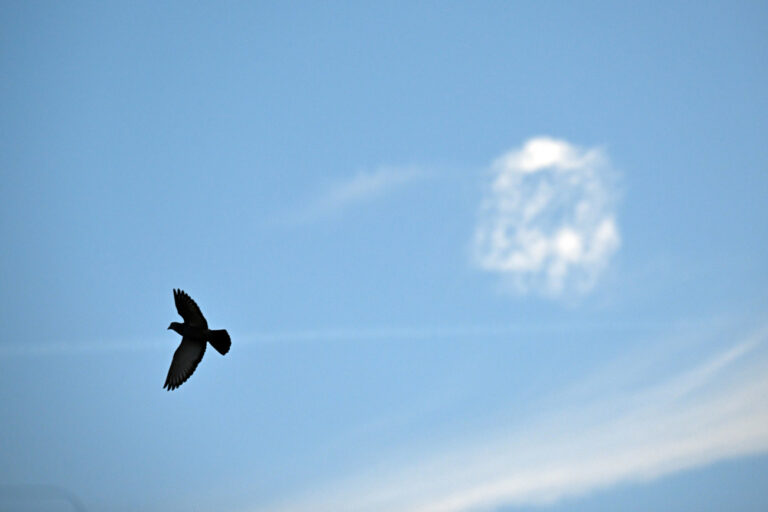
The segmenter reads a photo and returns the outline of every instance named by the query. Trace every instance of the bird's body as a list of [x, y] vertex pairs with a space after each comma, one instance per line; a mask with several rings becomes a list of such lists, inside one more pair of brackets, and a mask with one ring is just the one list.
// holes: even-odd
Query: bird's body
[[192, 375], [204, 355], [207, 343], [211, 343], [214, 348], [223, 355], [227, 353], [231, 345], [231, 340], [226, 330], [210, 330], [206, 320], [196, 303], [184, 291], [174, 289], [174, 299], [177, 310], [184, 320], [184, 323], [172, 322], [168, 328], [175, 331], [182, 336], [182, 340], [174, 355], [164, 387], [168, 390], [176, 389]]
[[178, 323], [179, 322], [173, 322], [170, 327], [170, 329], [175, 331], [183, 337], [206, 341], [208, 331], [207, 327], [196, 326]]

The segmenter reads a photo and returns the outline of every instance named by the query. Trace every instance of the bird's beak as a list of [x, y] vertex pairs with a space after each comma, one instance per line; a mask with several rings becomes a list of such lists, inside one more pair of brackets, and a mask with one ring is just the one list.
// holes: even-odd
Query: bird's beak
[[168, 330], [170, 330], [171, 329], [170, 325], [167, 329]]

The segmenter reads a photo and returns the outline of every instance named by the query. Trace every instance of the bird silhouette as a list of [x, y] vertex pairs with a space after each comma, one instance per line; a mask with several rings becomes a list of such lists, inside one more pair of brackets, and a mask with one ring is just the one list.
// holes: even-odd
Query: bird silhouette
[[193, 373], [202, 359], [208, 342], [223, 356], [229, 351], [231, 344], [230, 336], [226, 330], [210, 330], [206, 320], [195, 301], [186, 293], [178, 288], [173, 290], [176, 308], [180, 316], [184, 319], [184, 323], [172, 322], [168, 328], [177, 332], [182, 336], [182, 340], [173, 357], [165, 383], [163, 387], [169, 391], [177, 388], [187, 380]]

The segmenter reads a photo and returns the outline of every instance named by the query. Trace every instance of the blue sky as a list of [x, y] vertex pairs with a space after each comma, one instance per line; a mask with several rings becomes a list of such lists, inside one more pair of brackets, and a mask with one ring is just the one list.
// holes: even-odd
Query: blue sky
[[[768, 266], [768, 35], [768, 8], [759, 2], [545, 3], [195, 3], [17, 2], [0, 6], [0, 284], [0, 405], [0, 505], [35, 510], [73, 510], [64, 498], [33, 498], [38, 488], [75, 495], [87, 510], [395, 511], [642, 510], [646, 508], [756, 511], [768, 508]], [[192, 378], [172, 394], [161, 388], [179, 336], [165, 328], [177, 318], [170, 291], [182, 287], [198, 302], [212, 327], [229, 329], [234, 345], [225, 358], [210, 350]]]

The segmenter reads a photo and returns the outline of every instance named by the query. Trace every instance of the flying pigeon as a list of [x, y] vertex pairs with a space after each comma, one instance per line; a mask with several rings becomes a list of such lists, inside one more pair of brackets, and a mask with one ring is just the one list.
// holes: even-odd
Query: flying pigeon
[[224, 355], [230, 350], [231, 340], [226, 330], [209, 330], [207, 322], [196, 303], [188, 294], [181, 290], [173, 289], [176, 308], [180, 316], [184, 319], [184, 323], [172, 322], [168, 328], [174, 330], [182, 336], [182, 341], [174, 354], [164, 386], [169, 391], [177, 388], [191, 376], [202, 359], [206, 349], [206, 344], [210, 343], [220, 354]]

